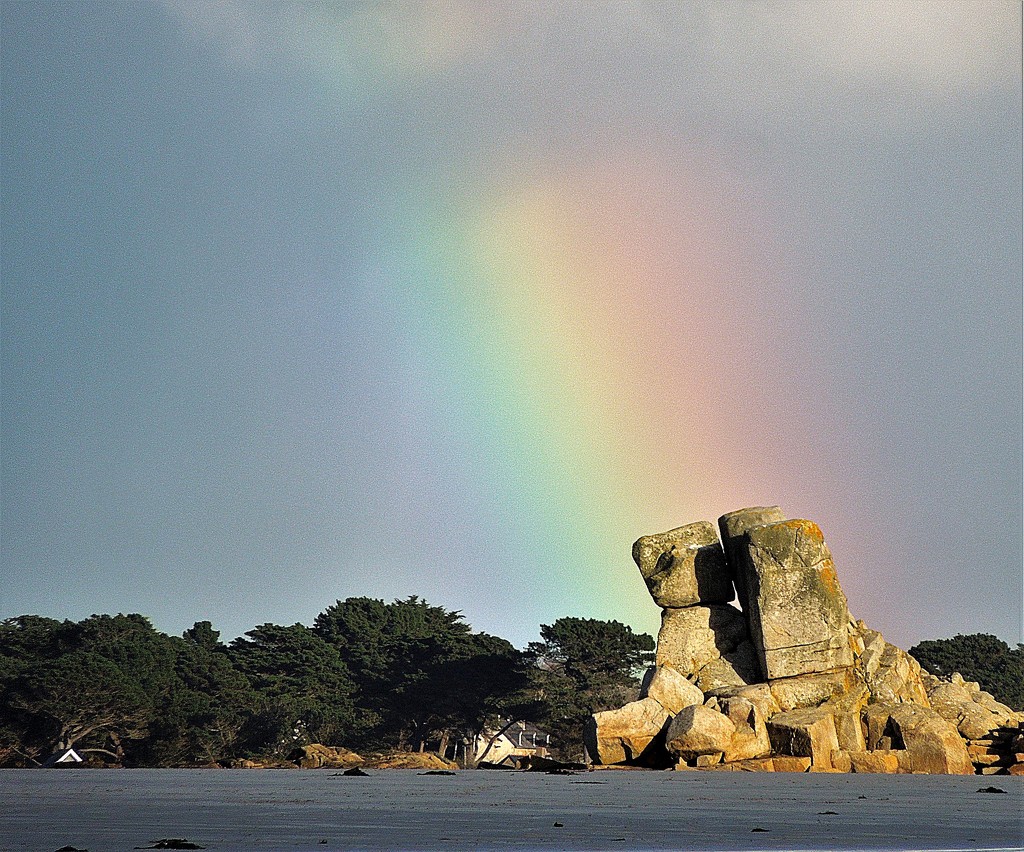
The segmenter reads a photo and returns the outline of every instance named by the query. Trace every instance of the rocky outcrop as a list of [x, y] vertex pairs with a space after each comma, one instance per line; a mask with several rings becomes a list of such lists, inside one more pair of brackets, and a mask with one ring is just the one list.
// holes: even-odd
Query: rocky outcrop
[[383, 769], [453, 770], [459, 769], [458, 764], [432, 752], [410, 752], [398, 751], [374, 756], [362, 763], [362, 768]]
[[832, 752], [839, 751], [839, 745], [834, 718], [827, 706], [815, 708], [807, 708], [778, 713], [768, 721], [767, 725], [772, 751], [778, 754], [811, 758], [811, 766], [823, 769], [832, 769]]
[[735, 585], [741, 609], [745, 611], [749, 609], [747, 586], [744, 578], [736, 574], [737, 569], [745, 563], [746, 544], [743, 537], [752, 527], [786, 520], [783, 510], [777, 506], [768, 507], [750, 507], [725, 514], [718, 519], [724, 553], [728, 563], [731, 577]]
[[723, 754], [723, 761], [728, 762], [745, 761], [768, 756], [771, 751], [771, 743], [762, 714], [758, 708], [749, 700], [740, 696], [733, 696], [722, 700], [719, 704], [720, 711], [733, 722], [735, 728], [728, 745]]
[[289, 759], [300, 768], [349, 768], [360, 765], [364, 762], [363, 756], [342, 747], [333, 747], [315, 743], [297, 748], [289, 755]]
[[893, 708], [889, 716], [897, 741], [909, 755], [910, 771], [931, 774], [973, 774], [974, 770], [964, 742], [953, 725], [947, 722], [933, 709], [910, 703], [902, 703]]
[[695, 760], [701, 756], [717, 755], [719, 759], [730, 746], [735, 732], [735, 725], [729, 717], [712, 708], [701, 705], [686, 707], [672, 719], [667, 731], [666, 745], [668, 750], [673, 756], [687, 760]]
[[851, 616], [831, 553], [817, 524], [805, 519], [787, 519], [779, 506], [745, 508], [720, 517], [721, 544], [711, 523], [701, 521], [638, 539], [632, 555], [656, 604], [663, 609], [655, 665], [644, 678], [639, 700], [617, 710], [594, 714], [587, 728], [586, 742], [592, 761], [721, 770], [978, 774], [1024, 774], [1024, 717], [958, 675], [942, 681], [925, 673], [915, 659]]
[[353, 752], [342, 748], [338, 745], [324, 745], [318, 742], [313, 742], [308, 745], [302, 745], [288, 756], [288, 759], [301, 769], [348, 769], [353, 766], [358, 766], [363, 762], [361, 757]]
[[978, 683], [965, 681], [957, 672], [946, 682], [925, 673], [923, 679], [932, 707], [939, 716], [956, 729], [960, 736], [966, 741], [967, 751], [975, 772], [982, 775], [1001, 774], [1024, 775], [1024, 718], [1010, 708], [996, 701], [989, 693], [982, 691]]
[[743, 614], [731, 606], [719, 604], [663, 609], [661, 629], [659, 633], [656, 660], [658, 664], [672, 667], [685, 676], [693, 679], [704, 692], [718, 686], [743, 685], [761, 680], [760, 669]]
[[615, 710], [598, 712], [591, 717], [584, 731], [584, 742], [591, 759], [600, 764], [631, 762], [639, 764], [654, 763], [664, 754], [664, 732], [673, 714], [654, 697], [644, 697]]

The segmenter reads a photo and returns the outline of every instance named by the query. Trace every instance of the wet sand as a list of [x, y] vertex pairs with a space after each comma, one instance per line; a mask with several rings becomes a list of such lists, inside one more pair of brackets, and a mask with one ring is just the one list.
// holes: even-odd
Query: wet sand
[[[600, 771], [570, 775], [469, 771], [450, 776], [424, 776], [412, 771], [378, 771], [365, 778], [336, 776], [329, 771], [245, 770], [0, 770], [0, 849], [51, 852], [67, 845], [96, 852], [129, 850], [165, 838], [185, 838], [213, 850], [465, 849], [681, 849], [704, 850], [851, 849], [1024, 849], [1024, 779], [1009, 777], [902, 776]], [[976, 792], [989, 785], [1008, 791], [1004, 794]]]

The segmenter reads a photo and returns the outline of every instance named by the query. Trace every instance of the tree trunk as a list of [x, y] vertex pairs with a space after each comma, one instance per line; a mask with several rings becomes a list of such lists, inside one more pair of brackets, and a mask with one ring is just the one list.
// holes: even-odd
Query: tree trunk
[[449, 744], [450, 732], [445, 729], [442, 733], [438, 751], [442, 757], [446, 757], [446, 752]]

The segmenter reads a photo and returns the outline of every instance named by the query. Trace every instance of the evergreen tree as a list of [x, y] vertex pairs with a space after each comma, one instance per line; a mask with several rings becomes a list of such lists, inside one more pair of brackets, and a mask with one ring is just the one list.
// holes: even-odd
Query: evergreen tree
[[363, 736], [364, 744], [403, 748], [423, 748], [427, 742], [439, 739], [443, 747], [453, 735], [467, 738], [483, 727], [485, 720], [511, 705], [526, 683], [525, 661], [505, 639], [474, 633], [458, 611], [450, 611], [414, 597], [389, 603], [370, 598], [351, 598], [337, 602], [315, 618], [314, 631], [336, 647], [349, 667], [357, 686], [356, 700], [362, 716], [373, 723]]
[[230, 656], [238, 670], [248, 678], [256, 695], [255, 706], [240, 736], [245, 740], [244, 748], [251, 753], [273, 753], [284, 757], [294, 746], [312, 742], [336, 745], [346, 744], [354, 729], [352, 694], [354, 687], [348, 668], [335, 648], [301, 623], [286, 627], [267, 623], [255, 628], [233, 642], [230, 647]]
[[978, 682], [983, 690], [989, 692], [999, 701], [1016, 710], [1024, 710], [1024, 645], [1019, 644], [1014, 650], [1008, 644], [990, 634], [978, 634], [964, 635], [959, 634], [951, 639], [926, 640], [911, 648], [909, 652], [928, 672], [945, 678], [958, 671], [966, 680]]
[[208, 765], [238, 755], [241, 732], [258, 704], [258, 697], [244, 674], [235, 667], [226, 647], [207, 620], [185, 631], [181, 639], [170, 639], [175, 655], [176, 687], [165, 697], [150, 727], [152, 732], [142, 757], [148, 765]]
[[[154, 630], [148, 620], [139, 615], [96, 615], [77, 623], [25, 617], [4, 622], [0, 635], [1, 654], [16, 671], [9, 673], [2, 698], [5, 723], [17, 729], [25, 754], [36, 760], [55, 750], [72, 747], [80, 751], [106, 754], [118, 761], [130, 760], [133, 746], [145, 738], [157, 704], [173, 686], [173, 654], [166, 636]], [[34, 650], [37, 655], [30, 665], [25, 655]]]
[[653, 662], [654, 640], [649, 634], [634, 634], [631, 628], [618, 622], [566, 617], [540, 628], [542, 642], [529, 643], [529, 651], [536, 663], [536, 696], [545, 708], [543, 723], [559, 743], [561, 756], [573, 759], [582, 758], [582, 730], [586, 719], [595, 712], [617, 708], [635, 698], [640, 676], [644, 668]]

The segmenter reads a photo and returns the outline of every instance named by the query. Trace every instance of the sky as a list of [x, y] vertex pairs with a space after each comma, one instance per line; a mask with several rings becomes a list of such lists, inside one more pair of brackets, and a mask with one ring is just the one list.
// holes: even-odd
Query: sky
[[822, 526], [853, 614], [899, 645], [981, 631], [1015, 644], [1022, 638], [1022, 307], [1021, 6], [1011, 0], [818, 2], [247, 2], [59, 3], [0, 3], [0, 618], [30, 613], [77, 620], [93, 613], [141, 612], [172, 634], [206, 618], [229, 639], [261, 623], [307, 623], [338, 598], [421, 596], [522, 647], [559, 616], [614, 619], [654, 634], [660, 617], [629, 554], [635, 538], [751, 505], [775, 505]]

